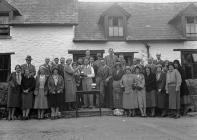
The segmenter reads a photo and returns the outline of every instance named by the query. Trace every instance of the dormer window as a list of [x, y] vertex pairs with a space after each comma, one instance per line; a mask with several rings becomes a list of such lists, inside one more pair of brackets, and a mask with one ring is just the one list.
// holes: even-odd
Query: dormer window
[[123, 26], [124, 28], [123, 23], [123, 17], [119, 16], [111, 16], [108, 18], [109, 22], [109, 37], [123, 37], [124, 35], [124, 31]]
[[197, 37], [197, 17], [192, 16], [188, 16], [187, 18], [186, 16], [186, 36], [189, 37]]

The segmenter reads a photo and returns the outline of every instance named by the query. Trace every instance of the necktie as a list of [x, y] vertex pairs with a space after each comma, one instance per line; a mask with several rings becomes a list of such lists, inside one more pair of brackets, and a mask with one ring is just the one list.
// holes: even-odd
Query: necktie
[[17, 82], [20, 86], [20, 78], [18, 73], [17, 76]]

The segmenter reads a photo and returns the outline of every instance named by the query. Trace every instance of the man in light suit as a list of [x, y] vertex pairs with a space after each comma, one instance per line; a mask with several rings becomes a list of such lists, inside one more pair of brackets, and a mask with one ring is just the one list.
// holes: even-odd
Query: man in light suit
[[32, 58], [30, 55], [27, 55], [26, 60], [26, 64], [21, 65], [23, 75], [24, 74], [25, 70], [29, 70], [30, 74], [30, 76], [34, 77], [36, 75], [36, 71], [35, 66], [31, 64]]

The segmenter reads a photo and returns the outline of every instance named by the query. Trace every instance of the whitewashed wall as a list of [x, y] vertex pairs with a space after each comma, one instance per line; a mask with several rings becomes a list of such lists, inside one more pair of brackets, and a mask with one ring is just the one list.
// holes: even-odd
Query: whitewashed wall
[[32, 63], [36, 65], [37, 69], [39, 67], [38, 66], [44, 63], [44, 58], [47, 57], [54, 58], [55, 56], [59, 56], [59, 57], [63, 56], [67, 56], [67, 49], [72, 47], [73, 32], [73, 28], [71, 27], [54, 27], [50, 26], [52, 27], [12, 27], [11, 29], [11, 33], [12, 39], [1, 39], [0, 42], [0, 52], [15, 52], [15, 55], [12, 55], [12, 70], [16, 64], [21, 64], [25, 63], [25, 59], [26, 55], [31, 55], [33, 59]]
[[[106, 53], [103, 55], [106, 56], [107, 54], [107, 50], [110, 48], [114, 48], [115, 51], [121, 51], [125, 52], [130, 51], [136, 51], [140, 53], [135, 54], [135, 57], [140, 58], [144, 57], [145, 59], [147, 56], [147, 51], [143, 43], [137, 43], [117, 42], [97, 43], [99, 42], [87, 43], [73, 43], [73, 39], [74, 33], [72, 27], [55, 27], [51, 26], [45, 27], [40, 27], [11, 27], [11, 33], [12, 39], [0, 39], [0, 52], [15, 52], [15, 55], [12, 55], [12, 71], [16, 64], [21, 64], [25, 63], [25, 59], [26, 55], [30, 55], [34, 58], [32, 62], [38, 69], [38, 66], [44, 63], [44, 58], [49, 56], [52, 60], [55, 57], [64, 57], [66, 58], [73, 57], [69, 54], [68, 56], [68, 49], [76, 49], [81, 50], [90, 49], [94, 50], [95, 49], [104, 49]], [[174, 52], [173, 49], [189, 49], [193, 48], [197, 49], [197, 41], [191, 41], [189, 42], [164, 42], [156, 43], [150, 42], [149, 45], [151, 46], [150, 51], [152, 57], [155, 58], [156, 53], [161, 53], [163, 60], [169, 60], [180, 59], [180, 52]]]

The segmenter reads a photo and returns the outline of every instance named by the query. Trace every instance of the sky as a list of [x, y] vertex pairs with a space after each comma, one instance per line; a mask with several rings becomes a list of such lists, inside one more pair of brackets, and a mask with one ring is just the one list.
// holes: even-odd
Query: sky
[[121, 2], [147, 2], [150, 3], [148, 2], [155, 3], [159, 3], [174, 2], [197, 2], [197, 0], [80, 0], [78, 1], [92, 2], [118, 2], [116, 1]]

